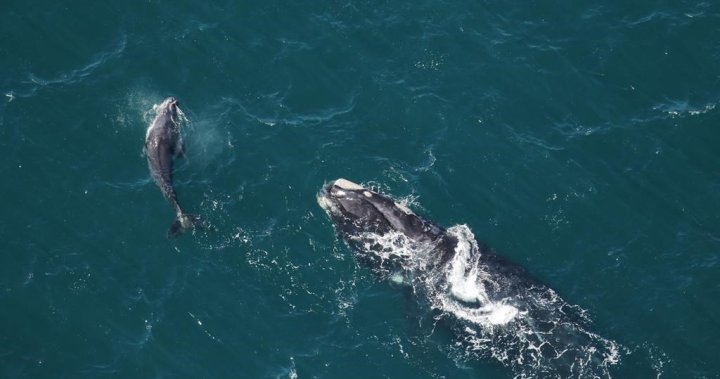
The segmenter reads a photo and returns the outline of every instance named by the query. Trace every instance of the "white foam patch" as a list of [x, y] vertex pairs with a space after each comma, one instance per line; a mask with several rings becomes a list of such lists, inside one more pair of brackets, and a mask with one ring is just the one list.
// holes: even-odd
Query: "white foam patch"
[[[438, 266], [439, 255], [433, 243], [417, 243], [398, 231], [385, 234], [362, 233], [348, 237], [363, 254], [372, 255], [381, 262], [380, 273], [394, 283], [405, 283], [414, 287], [416, 294], [425, 294], [431, 307], [439, 311], [442, 316], [458, 321], [458, 342], [451, 347], [461, 358], [476, 359], [480, 356], [494, 359], [513, 370], [515, 377], [609, 377], [609, 366], [617, 364], [624, 350], [622, 346], [589, 331], [584, 327], [590, 323], [583, 309], [566, 303], [551, 289], [540, 284], [521, 284], [511, 292], [507, 290], [509, 285], [517, 285], [515, 277], [506, 277], [494, 266], [505, 264], [482, 260], [481, 252], [471, 230], [465, 224], [448, 228], [447, 233], [458, 240], [451, 259]], [[497, 297], [499, 293], [507, 293], [502, 297]]]
[[402, 272], [396, 272], [390, 276], [390, 279], [393, 283], [398, 284], [405, 284], [405, 278]]
[[490, 280], [479, 264], [480, 252], [473, 234], [466, 225], [451, 227], [447, 232], [458, 240], [454, 256], [448, 265], [448, 270], [445, 271], [447, 287], [447, 292], [438, 294], [442, 310], [452, 314], [456, 317], [482, 326], [503, 325], [513, 321], [520, 313], [518, 309], [502, 300], [498, 301], [491, 300], [483, 283]]
[[422, 249], [417, 243], [413, 243], [407, 236], [400, 232], [394, 231], [383, 235], [379, 235], [374, 233], [362, 233], [356, 236], [351, 236], [351, 238], [357, 241], [364, 253], [372, 254], [383, 260], [397, 260], [404, 261], [410, 264]]
[[488, 314], [487, 319], [491, 324], [496, 325], [506, 324], [515, 318], [519, 313], [518, 309], [512, 306], [504, 304], [493, 304]]

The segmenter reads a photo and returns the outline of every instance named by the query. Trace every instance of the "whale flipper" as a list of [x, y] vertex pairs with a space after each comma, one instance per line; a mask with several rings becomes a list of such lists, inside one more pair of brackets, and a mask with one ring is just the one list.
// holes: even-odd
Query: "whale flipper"
[[185, 157], [184, 146], [184, 145], [181, 140], [177, 145], [175, 149], [175, 155], [176, 157], [181, 159]]

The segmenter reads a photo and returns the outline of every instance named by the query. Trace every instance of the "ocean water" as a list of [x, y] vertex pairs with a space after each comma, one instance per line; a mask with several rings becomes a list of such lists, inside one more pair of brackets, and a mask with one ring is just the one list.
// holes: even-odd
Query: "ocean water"
[[[454, 231], [463, 229], [544, 284], [588, 318], [587, 331], [617, 346], [617, 359], [592, 372], [601, 378], [720, 378], [720, 94], [720, 5], [716, 2], [501, 2], [497, 1], [205, 2], [192, 1], [68, 2], [4, 0], [0, 5], [0, 210], [0, 378], [479, 378], [544, 377], [520, 363], [475, 354], [447, 317], [432, 313], [403, 287], [377, 277], [338, 236], [315, 198], [324, 184], [342, 176], [402, 200], [418, 214]], [[187, 156], [176, 165], [175, 184], [182, 205], [213, 226], [169, 241], [165, 236], [175, 213], [150, 178], [143, 150], [145, 131], [154, 115], [153, 106], [168, 96], [176, 96], [186, 117], [183, 128]]]

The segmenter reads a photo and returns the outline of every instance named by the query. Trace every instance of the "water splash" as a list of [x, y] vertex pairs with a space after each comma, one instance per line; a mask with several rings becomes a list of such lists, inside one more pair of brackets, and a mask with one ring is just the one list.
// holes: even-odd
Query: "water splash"
[[627, 351], [624, 347], [589, 330], [590, 319], [584, 309], [567, 303], [553, 290], [529, 276], [522, 268], [505, 261], [489, 250], [479, 246], [470, 228], [465, 225], [457, 225], [447, 229], [447, 235], [457, 240], [451, 258], [444, 261], [438, 258], [442, 256], [438, 242], [417, 242], [398, 232], [382, 234], [360, 233], [348, 237], [348, 243], [357, 249], [360, 260], [371, 260], [375, 270], [382, 278], [398, 283], [409, 283], [437, 315], [435, 320], [447, 322], [456, 333], [456, 343], [450, 348], [452, 356], [461, 360], [493, 359], [512, 369], [515, 377], [522, 378], [536, 377], [561, 378], [610, 377], [610, 367], [617, 364]]

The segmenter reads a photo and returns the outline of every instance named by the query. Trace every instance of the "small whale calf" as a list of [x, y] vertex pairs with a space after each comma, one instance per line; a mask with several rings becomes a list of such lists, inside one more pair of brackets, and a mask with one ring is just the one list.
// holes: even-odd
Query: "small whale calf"
[[177, 100], [173, 97], [169, 97], [155, 108], [156, 116], [147, 130], [145, 148], [149, 169], [152, 177], [164, 196], [173, 206], [176, 212], [176, 218], [167, 233], [168, 238], [173, 238], [188, 230], [202, 226], [200, 220], [197, 216], [186, 213], [179, 204], [173, 184], [173, 157], [181, 158], [185, 155], [178, 120], [180, 112]]

